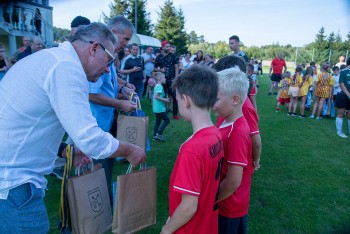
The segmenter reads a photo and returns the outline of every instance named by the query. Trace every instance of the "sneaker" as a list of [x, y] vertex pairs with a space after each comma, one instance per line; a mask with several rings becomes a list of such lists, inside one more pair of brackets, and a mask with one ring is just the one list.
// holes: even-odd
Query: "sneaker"
[[313, 119], [315, 118], [314, 115], [312, 115], [308, 118]]
[[277, 92], [275, 92], [274, 95], [277, 95]]
[[306, 116], [304, 115], [299, 115], [299, 118], [306, 118]]
[[178, 120], [180, 120], [180, 117], [178, 115], [174, 115], [173, 118], [173, 119]]
[[158, 134], [152, 138], [162, 141], [166, 141], [165, 137], [159, 134]]
[[294, 117], [298, 115], [295, 113], [291, 113], [291, 117], [292, 116]]
[[270, 97], [271, 93], [271, 92], [269, 92], [268, 94]]
[[280, 110], [276, 110], [276, 113], [280, 113]]
[[123, 157], [118, 157], [116, 158], [115, 159], [116, 163], [121, 164], [125, 163], [128, 161]]
[[62, 180], [63, 178], [64, 171], [64, 167], [57, 167], [49, 174], [56, 177], [57, 179]]
[[337, 135], [343, 138], [348, 138], [348, 136], [347, 136], [342, 132], [338, 133], [337, 134]]
[[322, 120], [323, 118], [319, 116], [315, 118], [317, 119], [315, 120]]
[[287, 116], [292, 116], [292, 112], [288, 112]]

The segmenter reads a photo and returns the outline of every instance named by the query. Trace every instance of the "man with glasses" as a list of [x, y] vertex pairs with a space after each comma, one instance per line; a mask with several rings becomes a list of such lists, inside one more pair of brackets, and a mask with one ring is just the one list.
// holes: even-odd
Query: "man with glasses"
[[[114, 51], [116, 39], [109, 29], [101, 23], [92, 23], [77, 32], [70, 42], [66, 41], [58, 47], [40, 51], [21, 61], [10, 69], [0, 85], [0, 151], [0, 212], [7, 215], [0, 215], [0, 233], [49, 233], [49, 223], [43, 197], [47, 182], [45, 178], [52, 170], [56, 154], [65, 131], [66, 131], [78, 148], [85, 154], [94, 159], [101, 159], [123, 155], [134, 167], [145, 160], [145, 152], [140, 147], [118, 140], [98, 127], [96, 120], [92, 115], [88, 100], [88, 81], [96, 82], [102, 74], [110, 72], [108, 64], [112, 60], [106, 51]], [[88, 161], [84, 156], [76, 155], [74, 159], [75, 166]], [[15, 89], [17, 95], [13, 94]]]
[[[131, 113], [135, 110], [136, 105], [128, 99], [129, 95], [133, 92], [133, 86], [129, 83], [117, 77], [115, 64], [112, 62], [114, 61], [112, 51], [104, 51], [109, 54], [110, 60], [108, 65], [110, 72], [104, 74], [95, 82], [89, 82], [89, 100], [93, 116], [96, 118], [98, 126], [105, 132], [109, 132], [114, 136], [116, 136], [116, 122], [117, 116], [113, 115], [116, 108], [125, 112]], [[111, 18], [107, 26], [111, 30], [118, 40], [115, 46], [115, 51], [119, 51], [127, 45], [133, 34], [134, 28], [130, 21], [122, 16], [118, 16]], [[111, 203], [112, 203], [112, 176], [115, 158], [106, 158], [108, 159], [94, 161], [98, 163], [101, 162], [105, 171]], [[122, 157], [118, 157], [117, 159], [120, 163], [126, 160]], [[120, 93], [125, 99], [124, 100], [116, 99]]]
[[22, 59], [27, 56], [32, 54], [43, 49], [43, 43], [40, 37], [36, 36], [34, 36], [30, 41], [31, 45], [24, 50], [24, 52], [20, 53], [17, 57], [17, 61], [21, 60]]

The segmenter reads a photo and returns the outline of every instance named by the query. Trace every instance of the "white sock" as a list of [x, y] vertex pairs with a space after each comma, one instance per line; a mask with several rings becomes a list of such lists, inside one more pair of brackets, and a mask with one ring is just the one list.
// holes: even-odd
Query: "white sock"
[[336, 127], [337, 133], [342, 133], [343, 119], [343, 118], [336, 117]]

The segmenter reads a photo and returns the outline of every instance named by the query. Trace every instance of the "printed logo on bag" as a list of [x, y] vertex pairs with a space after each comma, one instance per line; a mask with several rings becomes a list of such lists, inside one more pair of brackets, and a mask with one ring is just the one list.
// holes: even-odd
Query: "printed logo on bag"
[[126, 137], [127, 141], [131, 142], [135, 142], [137, 138], [137, 128], [135, 127], [127, 127], [126, 130]]
[[101, 193], [99, 188], [96, 188], [98, 189], [88, 194], [90, 204], [91, 208], [94, 212], [99, 212], [102, 208], [103, 205], [102, 200]]

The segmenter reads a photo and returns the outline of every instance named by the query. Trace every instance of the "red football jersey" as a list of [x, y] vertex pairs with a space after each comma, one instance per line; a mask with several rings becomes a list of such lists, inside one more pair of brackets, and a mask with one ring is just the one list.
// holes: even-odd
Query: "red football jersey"
[[198, 206], [195, 214], [185, 225], [178, 229], [175, 233], [218, 233], [218, 192], [221, 170], [221, 166], [223, 159], [223, 144], [221, 134], [217, 128], [215, 126], [202, 129], [189, 138], [180, 148], [170, 179], [169, 188], [169, 208], [171, 217], [182, 200], [182, 194], [194, 195], [198, 197]]
[[271, 64], [273, 67], [273, 74], [282, 74], [283, 68], [284, 67], [286, 66], [285, 60], [276, 58], [272, 60]]
[[252, 145], [249, 127], [246, 119], [242, 116], [233, 123], [229, 124], [221, 124], [220, 129], [224, 144], [225, 157], [222, 169], [221, 181], [226, 178], [228, 166], [233, 165], [244, 167], [241, 184], [234, 193], [224, 200], [219, 203], [219, 215], [230, 218], [237, 218], [245, 216], [248, 212], [250, 196], [251, 175], [253, 174], [252, 153]]

